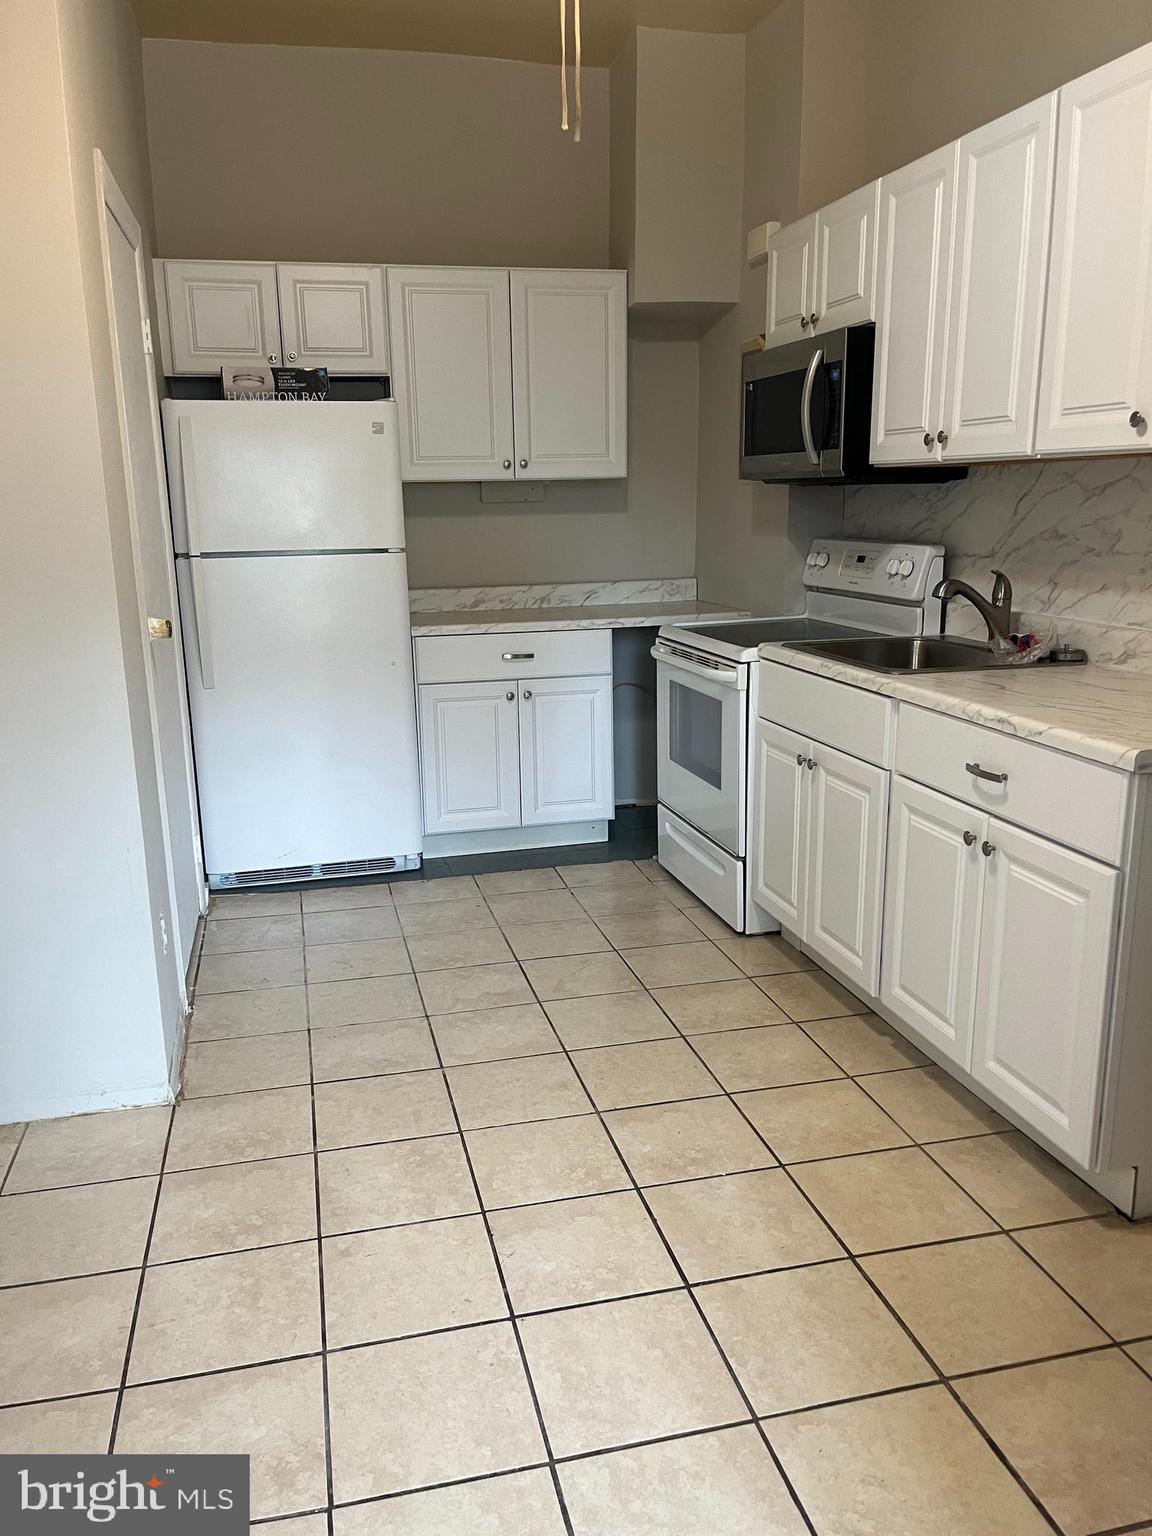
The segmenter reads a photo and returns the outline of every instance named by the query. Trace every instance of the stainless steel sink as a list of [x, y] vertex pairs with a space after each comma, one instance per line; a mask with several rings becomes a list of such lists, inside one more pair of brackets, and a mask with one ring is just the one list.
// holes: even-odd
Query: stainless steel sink
[[912, 673], [949, 670], [978, 670], [1005, 666], [1014, 663], [1011, 653], [997, 652], [987, 643], [940, 637], [874, 636], [824, 641], [803, 641], [787, 643], [785, 649], [830, 657], [871, 670], [892, 673]]

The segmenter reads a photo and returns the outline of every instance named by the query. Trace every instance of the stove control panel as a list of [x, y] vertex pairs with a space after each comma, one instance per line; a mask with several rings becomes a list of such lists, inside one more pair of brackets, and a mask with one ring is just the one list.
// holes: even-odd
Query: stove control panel
[[805, 587], [815, 590], [921, 604], [930, 598], [932, 589], [943, 576], [944, 547], [940, 545], [902, 544], [831, 539], [819, 539], [814, 542], [806, 558], [803, 576]]

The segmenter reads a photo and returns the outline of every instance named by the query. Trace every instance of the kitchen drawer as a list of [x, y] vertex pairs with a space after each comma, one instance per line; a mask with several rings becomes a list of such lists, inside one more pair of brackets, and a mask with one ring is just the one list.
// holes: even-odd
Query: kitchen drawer
[[418, 636], [415, 640], [415, 666], [417, 683], [481, 681], [506, 678], [512, 681], [545, 676], [581, 676], [610, 674], [612, 669], [611, 630], [529, 631], [441, 636]]
[[761, 717], [851, 755], [880, 766], [891, 766], [892, 722], [895, 714], [893, 701], [866, 690], [777, 663], [760, 662], [758, 712]]
[[[896, 736], [896, 771], [903, 776], [938, 789], [991, 814], [1116, 865], [1121, 862], [1130, 776], [1120, 771], [940, 713], [903, 703], [899, 705]], [[970, 764], [1007, 777], [1000, 783], [991, 782], [969, 771]]]
[[738, 933], [744, 930], [745, 905], [744, 868], [742, 862], [704, 836], [682, 819], [661, 805], [658, 809], [658, 862], [663, 867]]

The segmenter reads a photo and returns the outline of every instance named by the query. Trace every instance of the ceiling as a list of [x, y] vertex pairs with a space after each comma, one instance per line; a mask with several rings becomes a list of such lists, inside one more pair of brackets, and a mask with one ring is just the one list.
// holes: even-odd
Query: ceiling
[[[142, 36], [231, 42], [398, 49], [556, 62], [559, 48], [559, 8], [557, 0], [133, 0]], [[582, 0], [584, 62], [592, 66], [609, 64], [637, 24], [696, 31], [742, 32], [774, 8], [778, 0]]]

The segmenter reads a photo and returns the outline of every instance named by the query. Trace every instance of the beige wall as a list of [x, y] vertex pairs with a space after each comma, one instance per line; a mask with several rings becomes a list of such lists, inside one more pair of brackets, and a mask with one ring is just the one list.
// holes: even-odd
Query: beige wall
[[584, 71], [584, 131], [580, 146], [559, 130], [558, 72], [544, 65], [470, 57], [371, 50], [152, 41], [145, 42], [145, 68], [159, 255], [186, 257], [486, 265], [599, 266], [607, 261], [608, 181], [607, 70]]
[[[557, 72], [547, 66], [477, 58], [376, 51], [147, 42], [144, 51], [159, 253], [172, 256], [513, 265], [599, 266], [608, 264], [608, 71], [586, 70], [584, 136], [579, 147], [559, 130]], [[634, 339], [630, 346], [631, 472], [627, 481], [552, 483], [540, 503], [503, 506], [482, 503], [476, 484], [409, 486], [405, 496], [411, 583], [418, 586], [686, 575], [693, 571], [698, 377], [694, 341]]]
[[100, 145], [145, 220], [149, 212], [138, 48], [128, 0], [6, 0], [0, 19], [0, 93], [9, 107], [0, 136], [0, 170], [11, 204], [21, 215], [0, 223], [0, 290], [3, 294], [1, 354], [20, 363], [0, 376], [0, 502], [4, 507], [5, 551], [0, 566], [0, 716], [7, 750], [0, 751], [4, 876], [0, 903], [0, 1121], [159, 1098], [166, 1090], [153, 918], [164, 869], [155, 781], [137, 755], [143, 663], [141, 635], [120, 615], [132, 588], [125, 495], [116, 442], [107, 434], [111, 361], [100, 264], [93, 148]]

